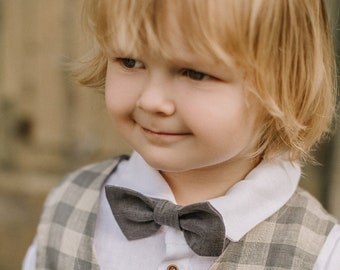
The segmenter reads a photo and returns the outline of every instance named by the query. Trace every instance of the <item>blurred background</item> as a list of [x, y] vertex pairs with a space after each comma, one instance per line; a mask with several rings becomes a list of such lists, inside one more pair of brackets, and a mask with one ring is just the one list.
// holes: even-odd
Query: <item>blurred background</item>
[[[63, 174], [82, 165], [131, 151], [116, 134], [105, 109], [102, 93], [79, 86], [68, 70], [67, 63], [74, 61], [86, 51], [85, 40], [81, 33], [80, 16], [82, 0], [0, 0], [0, 176], [0, 269], [9, 270], [20, 269], [23, 257], [34, 236], [43, 202], [48, 192], [57, 182]], [[332, 140], [322, 145], [316, 153], [317, 160], [323, 165], [305, 167], [301, 184], [317, 197], [331, 213], [340, 219], [340, 136], [338, 131]], [[340, 37], [339, 8], [340, 4], [338, 0], [328, 0], [331, 20], [336, 37], [335, 41], [338, 56], [340, 52]]]

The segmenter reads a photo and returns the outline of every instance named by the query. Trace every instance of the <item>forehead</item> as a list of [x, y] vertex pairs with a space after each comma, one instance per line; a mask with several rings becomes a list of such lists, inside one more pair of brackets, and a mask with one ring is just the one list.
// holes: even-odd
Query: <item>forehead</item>
[[149, 52], [162, 54], [166, 58], [173, 58], [174, 54], [179, 54], [184, 49], [202, 57], [218, 59], [222, 59], [226, 56], [226, 52], [230, 55], [234, 53], [234, 48], [238, 47], [234, 36], [235, 22], [232, 15], [234, 7], [233, 3], [238, 1], [218, 0], [151, 0], [135, 1], [123, 0], [118, 1], [107, 0], [103, 0], [101, 16], [96, 18], [102, 27], [102, 33], [99, 33], [99, 38], [102, 46], [111, 53], [121, 53], [120, 49], [129, 54]]

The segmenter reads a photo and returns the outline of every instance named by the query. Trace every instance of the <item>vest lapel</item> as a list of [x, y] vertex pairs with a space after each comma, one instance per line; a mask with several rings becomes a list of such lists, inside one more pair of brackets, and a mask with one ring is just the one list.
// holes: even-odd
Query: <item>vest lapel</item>
[[85, 269], [81, 262], [81, 258], [91, 258], [91, 270], [100, 270], [98, 263], [93, 240], [95, 231], [96, 225], [97, 214], [99, 209], [99, 202], [100, 194], [101, 190], [107, 179], [112, 173], [116, 168], [118, 164], [122, 159], [127, 159], [123, 155], [120, 159], [116, 159], [112, 161], [102, 163], [91, 169], [93, 173], [93, 179], [89, 179], [91, 183], [88, 188], [91, 192], [84, 201], [83, 199], [84, 205], [80, 204], [79, 207], [88, 210], [89, 214], [87, 218], [85, 231], [82, 237], [77, 253], [78, 262], [76, 264], [79, 270]]
[[294, 269], [299, 270], [312, 269], [314, 264], [327, 236], [337, 221], [323, 210], [317, 201], [304, 191], [298, 189], [289, 200], [281, 209], [266, 220], [259, 224], [249, 232], [238, 242], [230, 242], [223, 254], [216, 260], [209, 270], [219, 270], [226, 269], [230, 270], [243, 269]]
[[119, 158], [106, 161], [84, 167], [66, 176], [50, 193], [45, 202], [44, 208], [38, 228], [37, 237], [37, 248], [36, 269], [42, 270], [53, 269], [100, 270], [98, 263], [94, 246], [94, 236], [96, 225], [97, 214], [99, 209], [99, 203], [100, 193], [105, 182], [116, 168], [118, 163], [123, 159], [127, 159], [126, 155]]

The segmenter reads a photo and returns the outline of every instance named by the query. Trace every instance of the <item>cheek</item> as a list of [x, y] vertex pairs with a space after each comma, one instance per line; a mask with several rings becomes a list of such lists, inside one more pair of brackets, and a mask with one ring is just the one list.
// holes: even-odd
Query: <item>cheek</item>
[[[255, 129], [257, 118], [257, 110], [247, 105], [243, 99], [236, 95], [232, 97], [219, 96], [215, 98], [192, 99], [191, 106], [181, 106], [182, 110], [181, 114], [190, 129], [206, 143], [221, 146], [221, 143], [227, 147], [231, 145], [242, 145], [250, 143], [252, 144], [253, 138], [256, 138]], [[209, 106], [208, 104], [214, 104]]]
[[122, 111], [122, 108], [120, 108], [121, 105], [118, 101], [117, 103], [118, 98], [118, 94], [117, 96], [115, 92], [110, 86], [107, 85], [105, 88], [105, 101], [106, 107], [109, 112], [111, 115], [111, 116], [115, 118], [116, 115], [119, 114], [120, 111]]
[[178, 107], [182, 110], [181, 114], [187, 121], [189, 123], [193, 125], [193, 128], [204, 129], [210, 128], [215, 130], [232, 129], [236, 128], [245, 124], [244, 121], [247, 121], [247, 115], [244, 106], [243, 102], [229, 97], [205, 97], [199, 99], [191, 98], [185, 100], [191, 100], [185, 104], [185, 103]]
[[105, 98], [106, 106], [109, 112], [114, 116], [121, 116], [130, 113], [134, 108], [136, 102], [137, 96], [134, 86], [129, 83], [123, 82], [117, 78], [118, 79], [112, 80], [107, 80], [105, 88]]

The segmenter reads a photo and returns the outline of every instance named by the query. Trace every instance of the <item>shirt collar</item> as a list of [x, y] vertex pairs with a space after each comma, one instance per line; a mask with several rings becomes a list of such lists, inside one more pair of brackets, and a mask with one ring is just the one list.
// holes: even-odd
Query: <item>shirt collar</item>
[[[133, 153], [128, 161], [122, 164], [120, 164], [117, 170], [117, 173], [119, 177], [115, 177], [115, 182], [112, 184], [123, 187], [131, 189], [141, 193], [147, 196], [156, 198], [165, 199], [175, 203], [175, 199], [173, 194], [170, 188], [167, 183], [158, 171], [149, 166], [144, 160], [137, 152], [133, 152]], [[110, 180], [108, 183], [111, 184]]]
[[[281, 159], [268, 162], [262, 162], [247, 175], [245, 179], [237, 183], [223, 196], [209, 200], [212, 205], [222, 216], [226, 229], [226, 237], [232, 241], [238, 241], [247, 233], [258, 224], [266, 219], [277, 211], [286, 203], [296, 190], [299, 180], [301, 172], [300, 168], [297, 164]], [[163, 199], [176, 203], [174, 196], [169, 186], [159, 172], [150, 167], [138, 153], [134, 152], [129, 160], [120, 165], [117, 171], [118, 177], [115, 177], [114, 183], [109, 180], [107, 184], [111, 184], [131, 189], [151, 197]]]
[[254, 227], [272, 215], [282, 207], [290, 198], [296, 190], [299, 180], [301, 172], [300, 168], [297, 164], [283, 160], [276, 160], [269, 162], [262, 162], [249, 173], [244, 180], [238, 182], [233, 187], [229, 189], [226, 195], [210, 200], [210, 202], [221, 215], [222, 215], [226, 229], [226, 237], [235, 242], [239, 240]]

